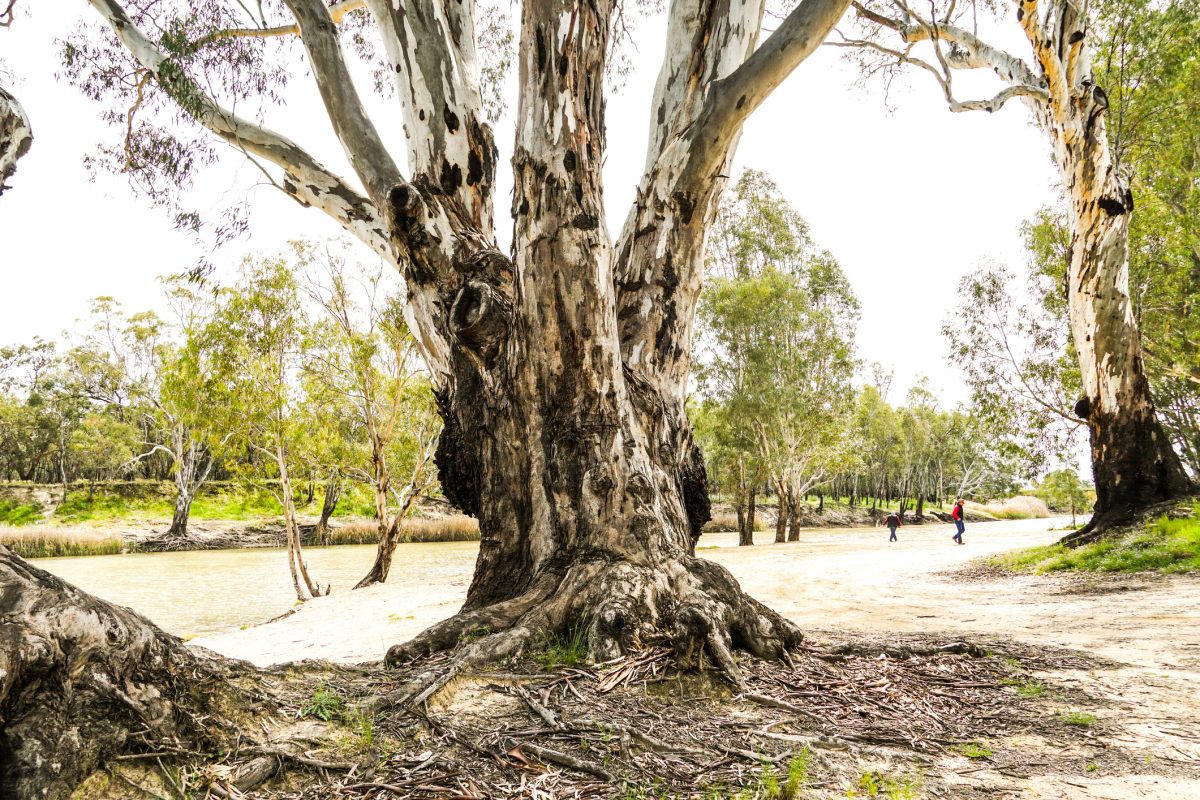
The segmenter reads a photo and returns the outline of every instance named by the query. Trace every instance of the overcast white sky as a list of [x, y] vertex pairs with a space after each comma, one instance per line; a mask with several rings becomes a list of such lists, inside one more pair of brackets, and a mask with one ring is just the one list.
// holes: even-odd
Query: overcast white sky
[[[929, 374], [947, 407], [968, 398], [947, 358], [940, 328], [947, 314], [971, 311], [954, 293], [958, 279], [988, 255], [1015, 265], [1023, 259], [1018, 224], [1056, 196], [1046, 141], [1030, 124], [1026, 109], [1015, 101], [996, 114], [949, 114], [934, 83], [922, 74], [892, 86], [889, 114], [879, 85], [866, 92], [852, 87], [856, 73], [832, 47], [807, 60], [747, 123], [736, 165], [767, 171], [810, 224], [816, 240], [836, 255], [862, 303], [863, 321], [857, 338], [861, 357], [896, 371], [892, 401], [900, 401], [917, 374]], [[158, 276], [192, 267], [200, 254], [192, 240], [174, 231], [166, 215], [133, 194], [122, 177], [102, 174], [92, 183], [81, 160], [101, 142], [116, 143], [119, 135], [98, 121], [98, 108], [56, 75], [59, 65], [56, 38], [67, 35], [88, 12], [80, 2], [78, 12], [41, 9], [0, 34], [0, 57], [17, 77], [13, 88], [31, 117], [36, 141], [0, 202], [0, 345], [27, 341], [35, 335], [54, 337], [86, 313], [90, 297], [112, 294], [131, 310], [160, 306]], [[620, 93], [609, 97], [606, 185], [610, 230], [619, 233], [643, 165], [651, 93], [662, 54], [663, 22], [651, 20], [638, 26], [634, 72]], [[201, 206], [217, 210], [248, 193], [252, 203], [252, 234], [212, 256], [221, 278], [246, 251], [275, 249], [291, 238], [337, 236], [340, 231], [319, 212], [303, 209], [274, 189], [260, 185], [261, 175], [229, 150], [225, 163], [196, 187]], [[329, 165], [345, 164], [309, 81], [299, 76], [289, 88], [288, 108], [271, 112], [268, 123], [313, 149]], [[398, 108], [381, 98], [371, 101], [402, 158]], [[990, 95], [988, 81], [973, 84], [969, 77], [955, 80], [960, 98]], [[512, 130], [510, 117], [496, 127], [503, 164], [511, 152]], [[506, 208], [510, 174], [501, 166], [497, 208]], [[1013, 24], [1002, 42], [1015, 44]]]

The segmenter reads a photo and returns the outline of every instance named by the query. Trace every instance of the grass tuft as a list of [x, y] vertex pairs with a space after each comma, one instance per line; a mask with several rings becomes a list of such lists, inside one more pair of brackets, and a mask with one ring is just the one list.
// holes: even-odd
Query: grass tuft
[[345, 704], [342, 698], [335, 692], [322, 685], [317, 686], [308, 704], [301, 709], [299, 716], [303, 718], [316, 718], [326, 722], [333, 721], [341, 716], [345, 708]]
[[982, 742], [970, 742], [952, 746], [952, 750], [970, 759], [989, 759], [993, 754], [992, 749]]
[[1068, 548], [1058, 544], [1035, 547], [994, 556], [989, 559], [990, 564], [1012, 571], [1042, 574], [1060, 571], [1132, 573], [1149, 571], [1171, 573], [1200, 571], [1200, 505], [1196, 506], [1193, 516], [1176, 519], [1162, 517], [1142, 530], [1074, 548]]
[[545, 669], [552, 669], [563, 666], [572, 667], [586, 662], [588, 653], [588, 620], [580, 620], [564, 633], [545, 638], [540, 649], [530, 654], [532, 658]]
[[919, 779], [905, 776], [895, 777], [873, 771], [861, 773], [858, 784], [847, 789], [846, 798], [857, 798], [861, 797], [872, 798], [880, 797], [889, 800], [915, 800], [919, 786]]
[[92, 530], [64, 528], [45, 526], [27, 526], [20, 528], [0, 528], [0, 543], [22, 558], [42, 558], [120, 554], [123, 549], [123, 541], [118, 535]]
[[1074, 711], [1060, 711], [1059, 718], [1064, 724], [1077, 727], [1089, 727], [1097, 721], [1097, 717], [1090, 713]]

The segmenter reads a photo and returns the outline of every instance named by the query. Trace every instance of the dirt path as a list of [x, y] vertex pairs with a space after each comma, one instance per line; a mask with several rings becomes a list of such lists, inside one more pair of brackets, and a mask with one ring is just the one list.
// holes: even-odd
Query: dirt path
[[[810, 531], [800, 543], [737, 548], [729, 535], [705, 536], [700, 554], [726, 565], [752, 593], [823, 640], [853, 633], [952, 633], [975, 641], [997, 638], [1073, 649], [1113, 664], [1093, 670], [1064, 670], [1035, 676], [1046, 684], [1047, 713], [1085, 710], [1098, 718], [1081, 744], [1067, 746], [1034, 738], [996, 744], [1045, 756], [1046, 769], [1007, 774], [958, 756], [939, 765], [943, 779], [961, 786], [960, 797], [1111, 798], [1200, 798], [1196, 767], [1200, 760], [1200, 579], [1194, 576], [1097, 578], [1027, 577], [976, 580], [954, 573], [979, 555], [1054, 541], [1062, 534], [1047, 530], [1061, 521], [1034, 520], [970, 526], [962, 548], [950, 542], [951, 525], [901, 529], [899, 543], [889, 544], [882, 530]], [[281, 621], [194, 642], [226, 654], [264, 664], [310, 657], [349, 662], [379, 659], [386, 647], [453, 613], [465, 594], [471, 566], [465, 562], [461, 573], [419, 586], [389, 585], [315, 600]], [[1088, 765], [1064, 775], [1062, 764]]]

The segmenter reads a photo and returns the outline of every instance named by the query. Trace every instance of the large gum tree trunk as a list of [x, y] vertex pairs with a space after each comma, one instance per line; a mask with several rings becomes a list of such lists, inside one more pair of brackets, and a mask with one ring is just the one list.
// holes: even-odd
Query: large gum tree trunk
[[27, 800], [65, 797], [107, 758], [126, 752], [151, 752], [165, 748], [205, 752], [231, 746], [239, 734], [231, 719], [235, 707], [245, 720], [262, 704], [230, 682], [247, 671], [243, 665], [198, 654], [136, 613], [94, 597], [33, 566], [0, 545], [0, 797]]
[[[708, 514], [706, 474], [685, 413], [692, 326], [703, 266], [704, 243], [744, 119], [817, 47], [846, 9], [847, 0], [803, 0], [757, 49], [763, 0], [672, 0], [663, 67], [655, 91], [647, 167], [625, 227], [615, 245], [608, 236], [601, 180], [604, 155], [604, 77], [615, 10], [613, 0], [531, 0], [522, 4], [511, 259], [496, 247], [493, 200], [496, 148], [481, 109], [472, 0], [365, 1], [382, 40], [404, 116], [410, 178], [403, 176], [356, 92], [328, 6], [318, 0], [286, 0], [331, 124], [365, 193], [358, 192], [291, 141], [224, 108], [163, 66], [171, 61], [115, 0], [90, 0], [141, 65], [207, 129], [286, 172], [281, 188], [302, 203], [321, 209], [398, 267], [405, 276], [407, 318], [431, 372], [444, 425], [435, 460], [447, 498], [479, 521], [483, 541], [462, 612], [387, 653], [388, 664], [458, 645], [450, 666], [408, 698], [426, 698], [459, 668], [516, 653], [539, 635], [586, 624], [591, 657], [602, 660], [666, 636], [684, 665], [708, 657], [741, 686], [732, 647], [778, 658], [801, 639], [798, 628], [747, 596], [726, 569], [693, 556], [695, 540]], [[491, 634], [461, 642], [463, 632], [487, 628]]]
[[[533, 0], [522, 5], [519, 127], [514, 157], [514, 258], [484, 249], [452, 267], [463, 278], [446, 301], [449, 367], [436, 395], [444, 423], [436, 459], [444, 491], [451, 502], [479, 519], [482, 539], [475, 572], [462, 613], [387, 652], [391, 665], [457, 643], [468, 629], [494, 632], [460, 648], [457, 664], [500, 658], [522, 649], [533, 634], [587, 626], [590, 657], [602, 661], [666, 635], [682, 663], [696, 664], [704, 653], [739, 683], [731, 649], [736, 646], [766, 657], [779, 657], [802, 638], [794, 625], [747, 596], [724, 568], [693, 556], [694, 542], [708, 514], [707, 479], [684, 412], [691, 326], [702, 265], [704, 229], [712, 218], [740, 123], [714, 113], [696, 86], [742, 62], [752, 50], [762, 11], [761, 3], [705, 5], [679, 0], [672, 7], [668, 57], [657, 90], [649, 169], [621, 242], [615, 247], [606, 233], [600, 177], [604, 153], [603, 76], [613, 4]], [[413, 208], [424, 209], [430, 196], [407, 187], [396, 195], [401, 230]], [[730, 83], [726, 111], [735, 118], [755, 103]], [[710, 25], [711, 49], [695, 49], [696, 25]], [[833, 4], [824, 12], [831, 27], [845, 6]], [[712, 131], [709, 147], [693, 146], [704, 131]], [[436, 681], [413, 697], [420, 699], [441, 684]]]
[[[1093, 517], [1083, 529], [1064, 538], [1065, 543], [1079, 543], [1129, 519], [1137, 511], [1193, 490], [1169, 439], [1158, 422], [1144, 370], [1139, 333], [1129, 293], [1129, 222], [1134, 209], [1133, 193], [1112, 160], [1105, 119], [1108, 102], [1103, 90], [1091, 81], [1086, 16], [1069, 3], [1054, 3], [1042, 15], [1035, 0], [1023, 0], [1021, 21], [1034, 46], [1048, 87], [1049, 103], [1034, 108], [1041, 125], [1051, 136], [1056, 164], [1068, 195], [1072, 228], [1069, 263], [1065, 287], [1072, 337], [1081, 371], [1084, 393], [1074, 411], [1088, 423], [1097, 500]], [[1041, 32], [1051, 31], [1048, 41]]]
[[[1084, 393], [1074, 411], [1088, 423], [1097, 500], [1091, 523], [1064, 541], [1078, 542], [1128, 518], [1132, 512], [1191, 492], [1191, 487], [1179, 459], [1156, 416], [1144, 369], [1138, 330], [1128, 292], [1129, 255], [1127, 234], [1134, 198], [1108, 162], [1106, 149], [1084, 143], [1080, 150], [1071, 197], [1073, 228], [1070, 265], [1067, 280], [1068, 308], [1075, 347], [1082, 372]], [[1084, 184], [1084, 178], [1096, 175], [1100, 179]]]

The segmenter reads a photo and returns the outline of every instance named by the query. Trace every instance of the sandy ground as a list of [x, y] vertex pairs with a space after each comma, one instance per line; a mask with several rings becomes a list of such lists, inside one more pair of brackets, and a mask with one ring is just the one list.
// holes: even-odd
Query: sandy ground
[[[1063, 534], [1047, 530], [1062, 521], [1033, 520], [969, 526], [964, 547], [952, 544], [948, 524], [900, 530], [900, 543], [888, 544], [886, 530], [812, 531], [798, 543], [736, 548], [730, 536], [705, 536], [699, 554], [727, 566], [751, 593], [820, 638], [854, 633], [954, 633], [975, 641], [999, 637], [1078, 650], [1113, 664], [1093, 670], [1066, 670], [1037, 676], [1063, 693], [1050, 692], [1047, 699], [1088, 696], [1087, 709], [1098, 716], [1094, 751], [1078, 755], [1099, 759], [1114, 751], [1138, 754], [1138, 768], [1068, 776], [1054, 773], [1018, 779], [984, 768], [959, 771], [965, 796], [1064, 798], [1200, 798], [1200, 780], [1173, 775], [1172, 765], [1200, 763], [1200, 578], [1142, 576], [1080, 579], [1056, 576], [969, 580], [954, 571], [981, 555], [1053, 541]], [[464, 562], [462, 571], [419, 585], [387, 585], [313, 600], [285, 620], [192, 642], [261, 665], [308, 658], [353, 662], [379, 659], [389, 646], [454, 613], [464, 596], [472, 565]], [[1061, 753], [1052, 742], [1029, 742], [1028, 747]], [[1061, 699], [1062, 709], [1076, 706]]]

